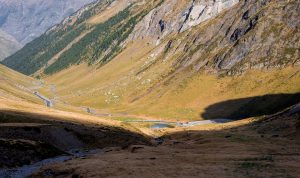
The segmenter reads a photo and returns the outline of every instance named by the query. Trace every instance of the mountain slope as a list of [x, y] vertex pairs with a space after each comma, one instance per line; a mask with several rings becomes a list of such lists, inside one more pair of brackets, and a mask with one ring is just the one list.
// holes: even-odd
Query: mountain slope
[[66, 0], [68, 1], [54, 0], [43, 1], [35, 0], [0, 0], [0, 28], [7, 33], [14, 37], [23, 45], [29, 42], [43, 33], [50, 27], [56, 24], [76, 11], [83, 6], [93, 1], [94, 0]]
[[[30, 165], [45, 159], [61, 156], [63, 158], [67, 157], [71, 158], [72, 150], [81, 150], [100, 149], [108, 147], [127, 147], [133, 144], [143, 144], [150, 145], [149, 139], [143, 135], [136, 129], [118, 121], [108, 120], [102, 117], [96, 117], [78, 112], [72, 112], [65, 110], [58, 110], [59, 106], [55, 108], [47, 108], [39, 98], [32, 91], [36, 91], [40, 88], [45, 87], [42, 82], [16, 72], [1, 65], [0, 66], [0, 151], [0, 173], [1, 177], [14, 177], [17, 175], [23, 177], [29, 176], [37, 168], [29, 169]], [[21, 173], [9, 170], [26, 165], [26, 171]], [[82, 154], [88, 154], [84, 150]]]
[[18, 50], [21, 49], [22, 45], [10, 35], [0, 30], [0, 61], [1, 61]]
[[30, 77], [23, 75], [8, 68], [2, 65], [0, 65], [0, 81], [1, 79], [0, 86], [0, 93], [1, 93], [0, 97], [3, 99], [10, 99], [18, 101], [24, 101], [36, 103], [40, 103], [38, 99], [31, 93], [30, 93], [28, 89], [35, 86], [38, 82], [34, 79]]
[[[25, 47], [14, 55], [4, 61], [6, 65], [26, 74], [44, 77], [50, 84], [56, 84], [60, 99], [77, 106], [88, 106], [100, 109], [106, 109], [112, 112], [121, 112], [175, 119], [206, 119], [205, 114], [206, 110], [216, 103], [239, 99], [243, 101], [231, 105], [220, 111], [224, 116], [236, 116], [240, 114], [239, 109], [248, 106], [248, 101], [268, 110], [279, 110], [272, 106], [272, 102], [284, 102], [283, 106], [299, 101], [299, 27], [300, 22], [298, 18], [300, 5], [296, 0], [286, 1], [281, 0], [271, 1], [237, 1], [233, 0], [221, 1], [173, 1], [169, 0], [161, 1], [131, 1], [119, 0], [127, 5], [121, 8], [114, 2], [108, 2], [96, 3], [82, 10]], [[118, 13], [105, 16], [115, 8]], [[294, 100], [282, 100], [286, 96]], [[100, 21], [95, 21], [96, 17], [100, 17]], [[255, 111], [255, 105], [251, 105]], [[242, 113], [248, 116], [252, 114]]]
[[[12, 68], [40, 79], [34, 79], [0, 66], [0, 122], [0, 153], [0, 163], [10, 166], [21, 165], [26, 162], [40, 160], [41, 141], [53, 145], [44, 150], [51, 150], [53, 146], [74, 155], [70, 160], [51, 165], [47, 164], [31, 177], [111, 177], [280, 177], [297, 177], [300, 172], [299, 165], [300, 135], [300, 111], [299, 18], [300, 2], [295, 0], [115, 0], [98, 2], [88, 5], [49, 30], [44, 34], [7, 59], [3, 63]], [[56, 103], [52, 108], [43, 107], [41, 102], [32, 98], [35, 90], [46, 95]], [[0, 174], [8, 177], [19, 171], [0, 170]], [[100, 152], [92, 150], [91, 154], [81, 150], [100, 148]], [[30, 167], [25, 167], [26, 173], [23, 177], [30, 176]], [[52, 149], [51, 156], [59, 155]], [[154, 146], [149, 143], [149, 136]]]
[[[58, 28], [53, 29], [21, 50], [14, 56], [6, 60], [4, 64], [26, 74], [32, 74], [44, 67], [46, 74], [51, 74], [83, 61], [93, 64], [98, 63], [102, 64], [111, 59], [129, 42], [148, 38], [152, 44], [158, 45], [162, 48], [166, 47], [165, 58], [172, 58], [177, 55], [178, 61], [172, 65], [179, 67], [184, 63], [195, 66], [198, 70], [207, 64], [215, 70], [225, 72], [229, 74], [252, 68], [266, 68], [299, 63], [299, 35], [298, 28], [299, 4], [295, 1], [280, 1], [276, 2], [262, 1], [254, 2], [250, 1], [237, 3], [239, 2], [234, 0], [220, 1], [200, 1], [187, 2], [167, 1], [161, 4], [154, 5], [149, 2], [143, 8], [137, 4], [129, 7], [110, 19], [100, 24], [91, 24], [83, 21], [99, 14], [106, 14], [105, 8], [117, 8], [112, 5], [120, 2], [115, 2], [109, 7], [110, 3], [98, 3], [84, 9], [79, 13], [75, 15], [69, 24], [65, 22]], [[115, 25], [124, 20], [128, 21], [117, 31], [111, 30]], [[93, 39], [93, 36], [105, 34], [106, 38]], [[65, 47], [72, 41], [76, 42], [64, 52]], [[48, 63], [52, 58], [56, 58], [55, 62]], [[127, 38], [123, 46], [118, 45]], [[223, 11], [234, 6], [229, 12]], [[75, 41], [80, 34], [82, 39]], [[220, 13], [219, 17], [209, 21]], [[140, 23], [138, 23], [145, 14], [147, 14]], [[173, 9], [172, 14], [167, 9]], [[132, 27], [136, 27], [131, 34]], [[169, 55], [171, 51], [176, 54]], [[61, 51], [59, 56], [54, 56]], [[200, 24], [197, 28], [192, 28]]]
[[[83, 60], [91, 62], [97, 58], [102, 49], [108, 50], [109, 47], [113, 48], [109, 55], [113, 55], [115, 51], [119, 50], [120, 41], [123, 41], [132, 29], [137, 18], [141, 18], [142, 14], [138, 14], [138, 16], [131, 17], [132, 13], [129, 16], [130, 10], [134, 7], [130, 6], [124, 10], [124, 8], [130, 4], [131, 0], [120, 0], [126, 2], [124, 7], [119, 9], [120, 12], [115, 15], [114, 12], [111, 16], [103, 17], [109, 19], [103, 23], [96, 24], [85, 21], [95, 15], [106, 13], [106, 8], [110, 8], [110, 4], [114, 7], [118, 5], [109, 1], [103, 1], [89, 5], [75, 14], [71, 17], [65, 20], [62, 24], [55, 27], [37, 39], [27, 45], [21, 50], [11, 57], [6, 59], [4, 63], [14, 68], [18, 68], [20, 72], [27, 74], [33, 74], [43, 67], [48, 66], [46, 70], [49, 73], [53, 71], [60, 70], [71, 64], [75, 64]], [[55, 55], [66, 48], [68, 44], [75, 40], [76, 42], [72, 47], [57, 57]], [[54, 63], [48, 65], [48, 63], [52, 58], [57, 58]], [[126, 20], [127, 22], [120, 26], [118, 23]], [[117, 42], [110, 46], [110, 43], [117, 39]], [[103, 54], [102, 58], [108, 58], [108, 55]], [[77, 39], [80, 35], [82, 39]], [[89, 45], [94, 48], [89, 49]], [[114, 14], [115, 16], [111, 18], [109, 18]], [[94, 37], [99, 36], [99, 39]], [[120, 29], [116, 28], [118, 25]]]

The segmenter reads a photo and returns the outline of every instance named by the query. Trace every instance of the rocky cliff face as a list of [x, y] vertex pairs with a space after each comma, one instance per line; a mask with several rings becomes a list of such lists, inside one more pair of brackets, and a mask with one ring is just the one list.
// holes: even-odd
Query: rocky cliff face
[[187, 55], [183, 61], [187, 60], [199, 68], [210, 67], [219, 72], [225, 72], [228, 74], [236, 74], [251, 68], [265, 69], [272, 68], [278, 68], [299, 63], [299, 49], [300, 45], [299, 36], [299, 20], [300, 4], [296, 1], [277, 1], [261, 0], [259, 1], [250, 0], [240, 2], [236, 7], [217, 17], [213, 22], [206, 24], [195, 33], [191, 33], [188, 38], [189, 40], [182, 49], [187, 51]]
[[210, 19], [216, 16], [225, 10], [230, 8], [239, 2], [239, 0], [217, 0], [209, 1], [197, 0], [193, 0], [192, 4], [189, 7], [183, 15], [184, 19], [184, 21], [182, 25], [178, 31], [182, 32], [192, 27], [200, 24], [200, 23]]
[[45, 1], [35, 0], [0, 0], [0, 28], [4, 31], [17, 39], [23, 45], [29, 42], [43, 33], [50, 27], [59, 22], [73, 13], [83, 6], [93, 1], [94, 0], [49, 0]]
[[193, 27], [216, 16], [225, 10], [230, 8], [235, 5], [240, 1], [238, 0], [194, 0], [190, 1], [184, 0], [166, 0], [163, 4], [150, 12], [140, 24], [138, 24], [135, 30], [129, 38], [129, 40], [134, 40], [140, 38], [150, 38], [154, 39], [156, 44], [159, 44], [160, 40], [172, 33], [176, 34], [189, 30]]
[[148, 14], [143, 21], [139, 23], [128, 40], [131, 41], [144, 38], [151, 39], [154, 44], [159, 45], [166, 37], [170, 38], [166, 46], [171, 51], [170, 56], [180, 56], [173, 65], [179, 68], [191, 65], [198, 70], [205, 68], [209, 68], [218, 73], [236, 74], [251, 68], [265, 69], [274, 67], [276, 68], [292, 64], [299, 63], [299, 17], [299, 2], [295, 1], [271, 1], [267, 0], [253, 1], [249, 0], [239, 2], [238, 0], [206, 1], [202, 0], [186, 1], [169, 1], [167, 0], [159, 7], [155, 9]]

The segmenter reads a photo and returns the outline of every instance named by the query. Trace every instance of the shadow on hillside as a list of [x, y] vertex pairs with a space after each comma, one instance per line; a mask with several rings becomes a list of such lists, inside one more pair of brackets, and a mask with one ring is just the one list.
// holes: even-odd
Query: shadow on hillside
[[[100, 148], [116, 146], [126, 147], [133, 144], [149, 144], [149, 138], [147, 138], [143, 135], [128, 130], [120, 127], [116, 127], [105, 125], [86, 124], [80, 123], [75, 122], [65, 121], [61, 118], [59, 118], [47, 115], [32, 113], [4, 110], [0, 110], [0, 128], [3, 128], [3, 125], [11, 123], [16, 125], [16, 127], [25, 127], [27, 123], [32, 123], [46, 125], [45, 127], [50, 126], [56, 129], [59, 128], [63, 128], [65, 131], [74, 133], [80, 140], [90, 147], [93, 146]], [[0, 137], [4, 138], [3, 137], [2, 132], [0, 132]]]
[[[243, 125], [230, 125], [226, 127], [216, 125], [212, 125], [211, 129], [204, 128], [204, 129], [180, 129], [176, 132], [168, 132], [160, 138], [162, 146], [147, 148], [140, 147], [133, 152], [112, 152], [105, 158], [96, 160], [92, 159], [83, 160], [73, 165], [67, 166], [46, 167], [31, 177], [44, 177], [49, 174], [49, 170], [51, 170], [52, 175], [66, 177], [78, 177], [86, 175], [90, 171], [99, 177], [103, 176], [103, 170], [106, 170], [105, 175], [113, 175], [117, 172], [120, 178], [124, 175], [132, 175], [139, 177], [146, 175], [146, 177], [159, 177], [162, 175], [168, 177], [249, 177], [249, 172], [255, 177], [264, 177], [267, 175], [282, 175], [281, 172], [290, 172], [297, 177], [298, 167], [291, 168], [289, 165], [294, 164], [293, 160], [299, 156], [298, 151], [300, 147], [297, 134], [300, 127], [299, 119], [300, 109], [299, 108], [287, 110], [277, 115], [271, 117], [267, 117], [256, 122]], [[288, 144], [293, 149], [283, 149], [283, 146]], [[102, 164], [106, 162], [112, 166]], [[93, 166], [91, 170], [89, 166]]]
[[41, 160], [59, 155], [65, 152], [69, 152], [75, 150], [91, 150], [112, 147], [116, 147], [121, 149], [125, 149], [132, 145], [137, 145], [141, 144], [146, 145], [150, 145], [150, 139], [142, 135], [122, 128], [103, 125], [97, 125], [65, 122], [61, 119], [46, 115], [12, 111], [4, 110], [0, 110], [0, 167], [11, 167], [20, 166], [37, 162]]
[[225, 101], [211, 105], [205, 109], [205, 112], [201, 116], [202, 118], [207, 119], [229, 119], [236, 120], [248, 118], [274, 114], [288, 107], [300, 102], [300, 93], [293, 94], [274, 94], [270, 95], [258, 96], [246, 98], [237, 99]]

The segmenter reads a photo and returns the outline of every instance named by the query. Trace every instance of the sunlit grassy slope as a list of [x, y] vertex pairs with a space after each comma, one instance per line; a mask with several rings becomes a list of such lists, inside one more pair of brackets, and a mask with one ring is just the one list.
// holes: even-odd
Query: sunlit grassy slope
[[[192, 73], [188, 70], [184, 70], [177, 74], [171, 80], [166, 80], [164, 76], [168, 74], [172, 68], [172, 59], [152, 62], [151, 58], [159, 49], [148, 44], [146, 40], [130, 44], [126, 49], [111, 62], [99, 69], [88, 66], [84, 64], [70, 68], [54, 75], [46, 77], [46, 82], [57, 85], [58, 92], [62, 100], [77, 106], [88, 106], [94, 108], [103, 109], [112, 112], [120, 112], [141, 115], [147, 115], [156, 118], [163, 118], [185, 120], [192, 120], [203, 119], [201, 115], [205, 110], [209, 106], [223, 101], [264, 95], [268, 94], [291, 93], [291, 94], [300, 92], [300, 67], [288, 67], [280, 70], [276, 69], [263, 71], [259, 70], [251, 70], [242, 75], [233, 77], [227, 76], [223, 77], [213, 74], [209, 74], [201, 72]], [[141, 73], [141, 71], [151, 62], [151, 67]], [[229, 111], [234, 108], [228, 107], [223, 109]]]
[[[217, 62], [220, 56], [230, 56], [229, 51], [241, 51], [242, 47], [237, 45], [250, 40], [255, 34], [259, 35], [261, 30], [269, 31], [264, 25], [272, 15], [262, 17], [256, 27], [245, 35], [241, 37], [239, 42], [234, 43], [228, 42], [222, 44], [221, 39], [231, 38], [219, 32], [211, 33], [221, 24], [227, 22], [226, 18], [232, 18], [233, 13], [239, 18], [240, 12], [235, 13], [236, 7], [225, 11], [215, 18], [209, 20], [187, 31], [180, 33], [171, 33], [167, 37], [160, 39], [160, 43], [153, 43], [153, 37], [143, 37], [135, 39], [124, 47], [120, 53], [109, 62], [104, 65], [94, 64], [89, 66], [86, 62], [82, 62], [78, 65], [74, 65], [69, 68], [44, 78], [48, 84], [55, 84], [57, 88], [57, 96], [64, 102], [79, 107], [89, 107], [103, 110], [103, 112], [120, 113], [151, 116], [149, 117], [179, 120], [188, 120], [209, 119], [205, 115], [208, 109], [221, 102], [225, 102], [229, 100], [236, 100], [236, 102], [223, 105], [221, 109], [214, 111], [226, 114], [238, 111], [240, 107], [255, 103], [257, 99], [253, 98], [272, 94], [266, 101], [258, 103], [261, 109], [270, 110], [272, 105], [282, 105], [281, 100], [272, 98], [278, 98], [280, 94], [296, 94], [300, 92], [300, 68], [296, 58], [281, 51], [284, 47], [272, 48], [283, 54], [280, 56], [267, 56], [273, 59], [260, 59], [254, 55], [247, 56], [229, 70], [223, 69], [218, 70]], [[278, 8], [276, 4], [271, 3], [266, 7], [261, 9], [267, 14]], [[209, 41], [195, 42], [202, 36], [212, 36]], [[297, 34], [297, 30], [291, 32], [286, 36], [278, 36], [284, 39]], [[91, 19], [91, 21], [101, 21], [103, 13]], [[267, 64], [262, 63], [262, 67], [257, 67], [256, 62], [262, 61]], [[48, 88], [44, 88], [43, 92], [52, 94]], [[255, 51], [256, 46], [250, 46], [250, 51]], [[265, 44], [264, 40], [256, 43]], [[108, 8], [107, 15], [112, 14]], [[231, 58], [238, 57], [235, 53]], [[262, 39], [267, 37], [261, 34]], [[244, 6], [240, 2], [239, 7]], [[184, 6], [178, 3], [178, 7]], [[267, 63], [272, 60], [276, 62]], [[186, 0], [181, 2], [185, 4]]]
[[[243, 58], [230, 69], [220, 68], [218, 60], [223, 56], [227, 56], [226, 60], [230, 62], [231, 58], [238, 57], [238, 54], [231, 54], [230, 51], [242, 51], [245, 47], [237, 45], [249, 41], [261, 31], [269, 31], [263, 25], [270, 20], [266, 17], [262, 18], [253, 30], [240, 37], [239, 41], [233, 42], [226, 38], [232, 38], [220, 32], [212, 33], [219, 26], [232, 18], [232, 13], [239, 17], [240, 13], [236, 7], [222, 13], [217, 17], [204, 22], [197, 26], [181, 33], [174, 32], [154, 43], [157, 39], [150, 35], [131, 40], [122, 39], [116, 53], [110, 54], [110, 49], [105, 52], [111, 59], [103, 63], [100, 61], [92, 63], [80, 55], [75, 55], [71, 52], [79, 52], [71, 44], [68, 58], [59, 60], [66, 66], [55, 63], [59, 69], [41, 76], [46, 82], [45, 86], [39, 88], [38, 91], [57, 101], [56, 108], [64, 110], [79, 112], [86, 112], [85, 107], [99, 110], [104, 113], [120, 113], [127, 115], [149, 116], [148, 118], [160, 118], [178, 120], [191, 120], [208, 119], [205, 115], [211, 107], [232, 100], [237, 100], [228, 104], [223, 104], [221, 109], [216, 109], [215, 112], [227, 115], [238, 110], [244, 106], [251, 110], [249, 103], [253, 104], [257, 100], [252, 97], [259, 97], [265, 95], [296, 94], [300, 92], [300, 76], [299, 59], [285, 52], [282, 47], [274, 48], [283, 56], [268, 56], [269, 60], [265, 58], [260, 59], [257, 55], [249, 55]], [[157, 0], [147, 1], [146, 5], [129, 6], [127, 1], [123, 0], [116, 4], [111, 4], [89, 18], [84, 23], [93, 26], [107, 21], [128, 6], [131, 11], [125, 16], [117, 19], [122, 21], [116, 24], [124, 25], [128, 18], [138, 13], [140, 18], [163, 2]], [[272, 105], [281, 105], [280, 100], [271, 99], [258, 103], [261, 109], [270, 110]], [[267, 14], [277, 8], [276, 3], [270, 3], [267, 7], [260, 9]], [[91, 46], [96, 49], [102, 44], [101, 40], [84, 46], [89, 50]], [[283, 39], [297, 35], [299, 31], [295, 30], [279, 37]], [[174, 11], [180, 11], [186, 5], [187, 1], [180, 1]], [[198, 39], [206, 36], [214, 36], [207, 40], [201, 41], [197, 44]], [[72, 60], [76, 58], [80, 58], [78, 62], [65, 63], [65, 59]], [[93, 52], [86, 51], [86, 58], [93, 56]], [[257, 46], [250, 46], [250, 51], [256, 51]], [[268, 46], [267, 42], [261, 41], [256, 43]], [[103, 29], [99, 28], [94, 35], [100, 34]], [[115, 33], [108, 31], [107, 36], [113, 33], [115, 38]], [[109, 40], [109, 45], [115, 43]], [[71, 35], [76, 38], [82, 36]], [[265, 34], [260, 37], [266, 38]], [[269, 62], [274, 59], [275, 63]], [[240, 7], [244, 6], [239, 2]], [[120, 28], [111, 28], [115, 30]], [[286, 50], [290, 52], [295, 50]]]
[[42, 103], [32, 94], [31, 90], [38, 87], [40, 83], [36, 80], [32, 78], [19, 73], [8, 68], [2, 65], [0, 65], [0, 90], [1, 94], [0, 97], [4, 98], [9, 98], [13, 99], [17, 101], [22, 100], [28, 101], [36, 103]]
[[[26, 76], [22, 74], [12, 70], [0, 64], [0, 89], [1, 109], [7, 108], [15, 109], [23, 111], [34, 111], [37, 109], [32, 108], [33, 104], [41, 108], [46, 108], [44, 102], [36, 96], [34, 94], [35, 91], [39, 91], [43, 96], [47, 97], [52, 95], [49, 94], [54, 92], [50, 90], [51, 86], [46, 84], [43, 80], [38, 80], [31, 77]], [[71, 105], [66, 105], [58, 101], [55, 101], [55, 108], [60, 110], [71, 111], [79, 113], [83, 111], [75, 107], [69, 106]], [[55, 100], [55, 98], [53, 95], [48, 99]], [[48, 93], [43, 91], [48, 91]], [[44, 89], [47, 88], [48, 90]]]
[[126, 8], [128, 6], [129, 0], [118, 0], [114, 2], [107, 8], [102, 12], [88, 19], [87, 23], [92, 24], [98, 24], [103, 22], [107, 20], [115, 15], [119, 12]]
[[[47, 108], [42, 101], [35, 96], [32, 91], [42, 91], [50, 86], [46, 84], [41, 85], [41, 81], [37, 80], [14, 71], [4, 66], [0, 65], [0, 111], [2, 114], [8, 112], [16, 112], [23, 113], [29, 117], [31, 116], [36, 117], [41, 120], [47, 120], [52, 119], [65, 122], [71, 122], [84, 124], [112, 126], [113, 127], [122, 127], [128, 130], [137, 131], [136, 129], [128, 125], [122, 123], [118, 121], [101, 117], [97, 117], [89, 115], [85, 113], [79, 108], [78, 108], [58, 102], [54, 108]], [[47, 97], [50, 92], [48, 93], [44, 93]], [[15, 121], [18, 122], [23, 122], [21, 121]]]

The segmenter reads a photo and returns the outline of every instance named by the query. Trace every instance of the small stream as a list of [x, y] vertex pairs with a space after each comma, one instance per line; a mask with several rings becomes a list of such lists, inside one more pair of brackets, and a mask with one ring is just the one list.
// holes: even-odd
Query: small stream
[[157, 123], [149, 127], [152, 129], [157, 129], [170, 128], [174, 128], [174, 126], [168, 124], [162, 123]]
[[227, 119], [214, 119], [212, 120], [203, 120], [199, 121], [181, 122], [173, 122], [154, 120], [138, 120], [124, 121], [127, 123], [152, 123], [154, 124], [149, 127], [152, 129], [162, 129], [166, 128], [183, 127], [190, 127], [202, 125], [215, 124], [222, 124], [234, 121], [235, 120]]
[[52, 164], [57, 163], [61, 163], [68, 160], [72, 159], [72, 156], [58, 156], [58, 157], [46, 159], [39, 162], [35, 163], [31, 165], [26, 165], [18, 168], [0, 169], [0, 177], [3, 178], [24, 178], [29, 176], [38, 171], [41, 167]]
[[24, 178], [29, 176], [38, 171], [44, 166], [50, 165], [52, 164], [61, 163], [70, 160], [74, 158], [83, 157], [101, 152], [101, 150], [96, 150], [84, 151], [72, 150], [68, 152], [72, 155], [67, 155], [59, 156], [52, 158], [46, 159], [30, 165], [25, 165], [21, 167], [15, 168], [0, 169], [0, 177], [3, 178]]

